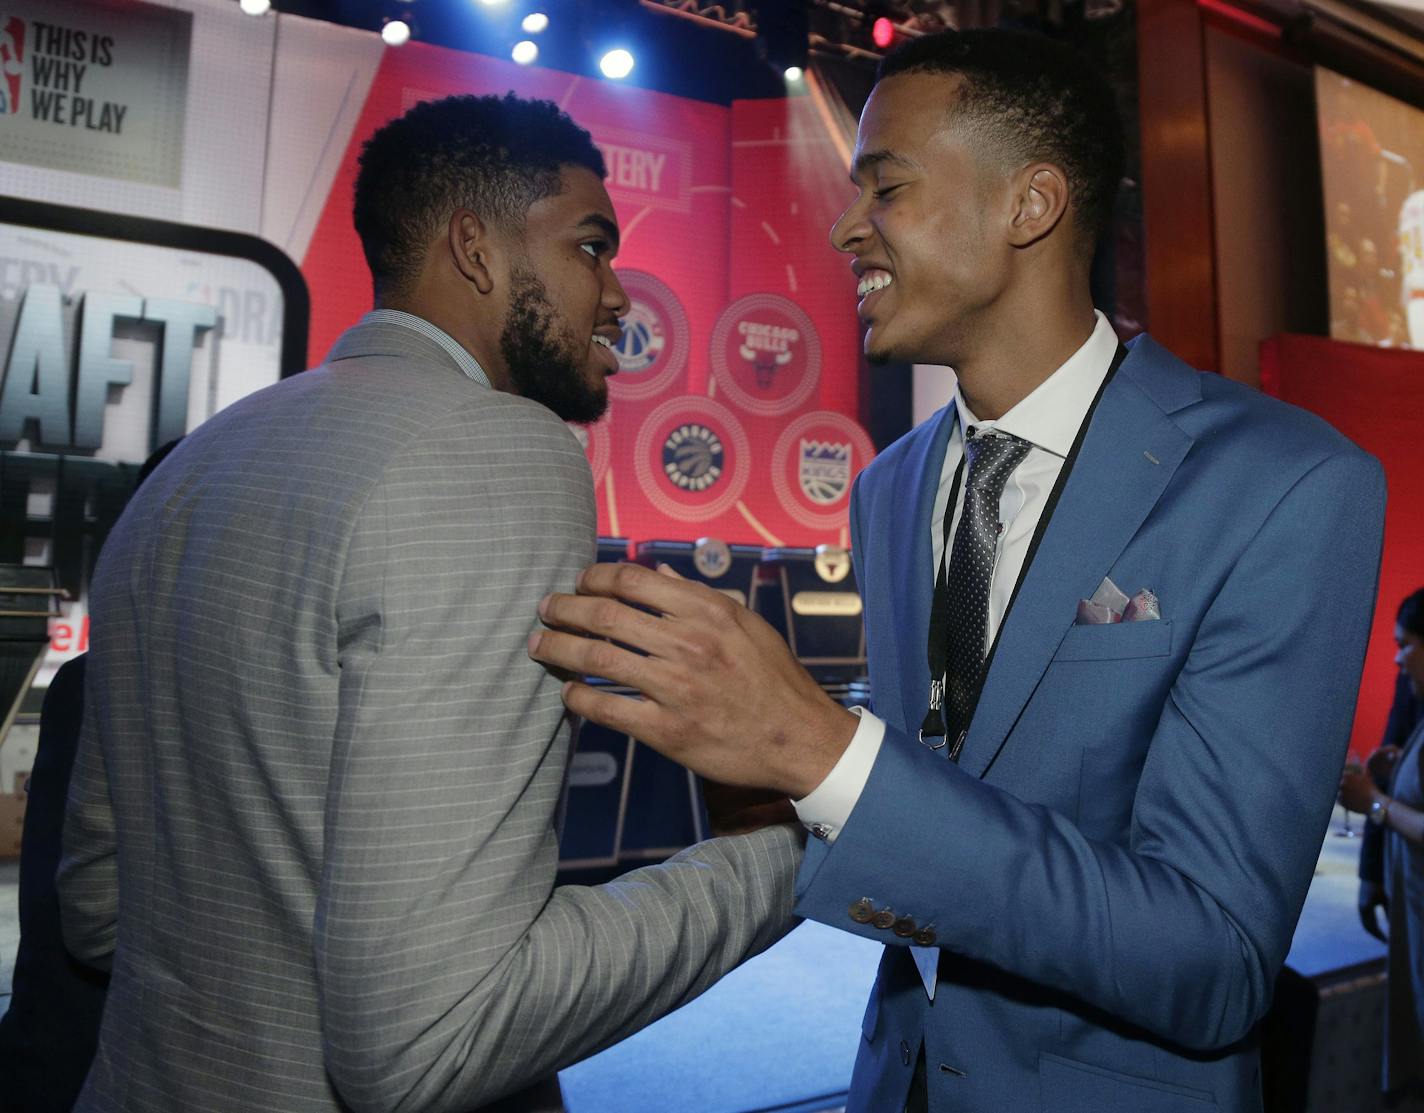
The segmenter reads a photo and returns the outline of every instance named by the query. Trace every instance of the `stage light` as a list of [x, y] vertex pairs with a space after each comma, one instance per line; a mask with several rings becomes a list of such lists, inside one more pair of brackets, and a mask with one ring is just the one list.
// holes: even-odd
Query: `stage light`
[[248, 15], [257, 16], [265, 14], [271, 7], [271, 0], [239, 0], [239, 5], [242, 11]]
[[754, 6], [757, 24], [757, 33], [754, 45], [757, 56], [788, 83], [798, 82], [803, 79], [808, 64], [809, 44], [809, 0], [757, 0]]
[[521, 65], [527, 65], [532, 63], [537, 59], [539, 51], [537, 45], [531, 40], [521, 40], [514, 45], [511, 56], [515, 62]]
[[388, 21], [382, 26], [381, 35], [383, 40], [388, 46], [398, 47], [403, 45], [411, 39], [412, 29], [406, 21], [399, 19], [393, 19]]
[[876, 46], [883, 50], [889, 48], [895, 40], [896, 30], [894, 24], [890, 18], [882, 16], [875, 19], [872, 28], [872, 39]]
[[600, 69], [604, 76], [613, 79], [621, 79], [627, 77], [634, 68], [634, 57], [627, 49], [617, 48], [608, 51], [602, 56], [599, 63]]
[[508, 2], [508, 0], [479, 0], [480, 6], [491, 7], [497, 7], [502, 6]]
[[549, 19], [547, 15], [541, 12], [534, 12], [525, 16], [521, 23], [522, 30], [530, 34], [538, 34], [546, 30], [549, 24]]

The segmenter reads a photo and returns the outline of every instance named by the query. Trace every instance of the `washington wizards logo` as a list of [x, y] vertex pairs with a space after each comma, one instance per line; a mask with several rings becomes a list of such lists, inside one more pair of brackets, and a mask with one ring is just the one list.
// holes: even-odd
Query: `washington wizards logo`
[[21, 104], [21, 90], [24, 67], [26, 25], [22, 18], [0, 14], [0, 115], [16, 114]]
[[675, 428], [663, 443], [662, 460], [664, 471], [670, 482], [684, 491], [700, 492], [707, 490], [716, 484], [723, 475], [725, 451], [720, 438], [711, 428], [699, 423], [687, 423]]
[[633, 300], [627, 315], [622, 321], [623, 337], [615, 347], [621, 372], [627, 374], [645, 371], [655, 364], [666, 346], [666, 337], [662, 320], [652, 306], [640, 300]]
[[801, 490], [811, 502], [821, 505], [829, 505], [841, 499], [850, 484], [851, 476], [852, 447], [850, 443], [838, 443], [801, 439], [799, 454], [799, 479]]

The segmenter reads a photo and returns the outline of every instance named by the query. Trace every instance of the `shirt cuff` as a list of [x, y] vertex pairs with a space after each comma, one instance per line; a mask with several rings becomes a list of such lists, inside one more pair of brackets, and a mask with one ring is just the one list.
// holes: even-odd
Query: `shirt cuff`
[[833, 844], [840, 830], [844, 826], [864, 789], [884, 738], [885, 724], [863, 707], [849, 709], [861, 719], [852, 739], [836, 764], [819, 785], [803, 798], [792, 802], [799, 819], [812, 835]]

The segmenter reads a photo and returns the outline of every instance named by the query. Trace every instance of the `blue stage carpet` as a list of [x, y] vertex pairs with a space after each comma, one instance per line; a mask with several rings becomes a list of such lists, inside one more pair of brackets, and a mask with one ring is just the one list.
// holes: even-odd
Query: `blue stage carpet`
[[[738, 969], [696, 1001], [623, 1042], [561, 1073], [568, 1113], [750, 1113], [763, 1110], [800, 1113], [842, 1104], [860, 1037], [860, 1021], [881, 951], [880, 945], [816, 923], [803, 923], [772, 949]], [[1384, 956], [1384, 946], [1363, 932], [1356, 911], [1358, 839], [1335, 836], [1343, 826], [1343, 809], [1336, 809], [1288, 960], [1290, 966], [1308, 978]], [[1358, 832], [1362, 819], [1354, 815], [1353, 826]]]
[[738, 969], [692, 1003], [628, 1039], [560, 1074], [568, 1113], [747, 1113], [752, 1110], [814, 1110], [842, 1104], [860, 1037], [860, 1022], [882, 948], [879, 944], [815, 923], [805, 922], [769, 950]]

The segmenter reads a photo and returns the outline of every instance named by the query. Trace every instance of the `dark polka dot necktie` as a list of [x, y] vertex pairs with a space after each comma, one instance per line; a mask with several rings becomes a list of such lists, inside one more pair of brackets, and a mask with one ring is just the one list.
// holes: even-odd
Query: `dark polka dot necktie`
[[962, 514], [954, 536], [946, 576], [947, 598], [947, 662], [944, 705], [947, 736], [957, 757], [957, 740], [969, 725], [977, 699], [986, 650], [990, 592], [1000, 531], [999, 502], [1007, 480], [1031, 449], [1028, 443], [1008, 435], [989, 431], [979, 434], [972, 432], [965, 446], [968, 465]]

